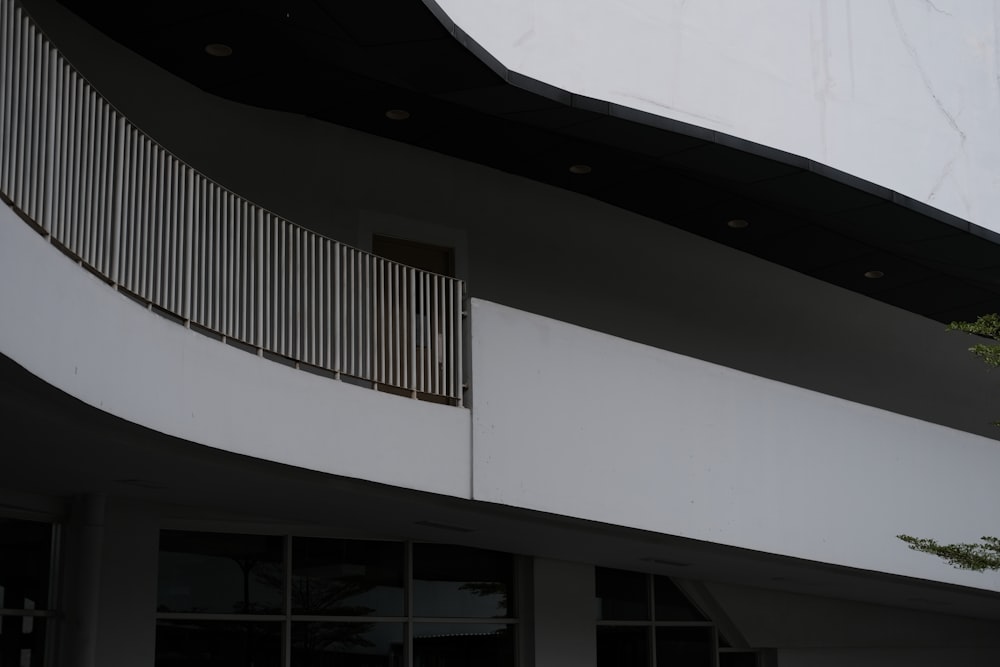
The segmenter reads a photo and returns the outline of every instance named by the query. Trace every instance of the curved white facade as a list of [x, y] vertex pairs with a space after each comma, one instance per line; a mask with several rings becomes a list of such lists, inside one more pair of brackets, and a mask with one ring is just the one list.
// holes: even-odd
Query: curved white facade
[[885, 1], [774, 0], [769, 2], [632, 0], [623, 3], [598, 0], [436, 0], [452, 20], [508, 69], [568, 91], [707, 128], [812, 159], [888, 188], [989, 229], [1000, 232], [1000, 133], [996, 132], [1000, 102], [1000, 3], [990, 0]]
[[[292, 569], [299, 537], [341, 543], [389, 542], [499, 551], [516, 566], [516, 656], [503, 667], [604, 667], [616, 630], [636, 630], [639, 646], [658, 646], [660, 629], [700, 627], [707, 647], [699, 667], [995, 664], [1000, 585], [991, 575], [960, 571], [897, 540], [899, 532], [961, 542], [995, 531], [1000, 447], [988, 423], [999, 414], [994, 380], [967, 351], [969, 337], [945, 331], [940, 323], [572, 191], [303, 116], [254, 108], [208, 95], [111, 41], [51, 0], [25, 2], [48, 36], [123, 115], [181, 160], [249, 200], [345, 244], [372, 249], [376, 235], [450, 250], [467, 289], [458, 398], [407, 392], [445, 405], [379, 391], [269, 359], [189, 329], [183, 315], [161, 316], [117, 277], [102, 280], [56, 247], [64, 237], [45, 235], [0, 203], [0, 410], [13, 437], [0, 455], [0, 521], [58, 524], [63, 548], [37, 552], [65, 576], [45, 608], [53, 665], [80, 667], [168, 664], [170, 650], [198, 652], [198, 639], [170, 643], [159, 630], [189, 626], [217, 638], [223, 623], [270, 623], [282, 656], [255, 664], [298, 665], [296, 630], [306, 623], [438, 624], [452, 618], [405, 613], [386, 617], [353, 607], [306, 614], [291, 601], [311, 569]], [[981, 89], [988, 66], [946, 77], [947, 62], [913, 63], [959, 39], [946, 29], [935, 38], [920, 31], [943, 22], [982, 37], [994, 4], [747, 4], [448, 0], [440, 6], [509, 67], [545, 82], [808, 156], [908, 194], [972, 220], [992, 196], [987, 113], [997, 111], [997, 88]], [[252, 616], [245, 569], [242, 608], [178, 610], [162, 603], [165, 578], [179, 588], [211, 578], [164, 570], [164, 531], [218, 539], [213, 559], [248, 536], [284, 540], [281, 613]], [[639, 605], [656, 601], [663, 576], [704, 620], [603, 616], [600, 578], [615, 571], [647, 582]], [[0, 556], [0, 610], [29, 619], [37, 607], [18, 608]], [[352, 560], [315, 562], [317, 580], [361, 573]], [[424, 584], [448, 582], [474, 558], [438, 562]], [[885, 62], [863, 64], [886, 34], [898, 35], [904, 54], [887, 48]], [[394, 647], [403, 665], [419, 664], [411, 630]], [[21, 173], [34, 174], [46, 151], [22, 151]], [[976, 89], [970, 111], [952, 112], [966, 87]], [[970, 209], [953, 211], [940, 202], [965, 192]], [[479, 636], [468, 625], [435, 638]], [[290, 283], [304, 261], [289, 253]], [[361, 280], [376, 303], [388, 292]], [[300, 300], [286, 310], [294, 321], [306, 310]], [[192, 252], [166, 269], [190, 269]], [[58, 197], [34, 195], [40, 211]], [[957, 131], [961, 157], [948, 158]], [[87, 204], [85, 184], [70, 191]], [[172, 201], [165, 188], [148, 199]]]
[[320, 471], [457, 497], [469, 497], [469, 411], [362, 389], [259, 357], [200, 334], [148, 310], [82, 269], [36, 234], [5, 205], [0, 205], [0, 351], [37, 377], [100, 410], [166, 434], [235, 453]]

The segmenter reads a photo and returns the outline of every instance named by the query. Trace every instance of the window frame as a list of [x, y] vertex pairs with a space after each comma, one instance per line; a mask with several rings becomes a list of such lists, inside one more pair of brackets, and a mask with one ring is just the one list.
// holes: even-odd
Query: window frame
[[646, 629], [646, 637], [649, 660], [649, 667], [654, 667], [657, 663], [657, 646], [656, 630], [660, 628], [681, 627], [705, 627], [710, 628], [713, 667], [719, 667], [719, 633], [716, 623], [709, 619], [709, 616], [685, 595], [685, 600], [708, 620], [695, 621], [656, 620], [656, 599], [655, 595], [656, 583], [656, 577], [663, 577], [676, 587], [672, 579], [663, 575], [608, 568], [597, 566], [595, 570], [595, 582], [599, 570], [626, 572], [643, 575], [645, 584], [645, 599], [647, 607], [647, 619], [616, 620], [595, 619], [597, 628], [606, 627], [640, 627]]
[[47, 589], [43, 607], [25, 608], [13, 608], [0, 606], [0, 618], [43, 619], [45, 623], [43, 643], [43, 654], [41, 664], [46, 667], [54, 664], [57, 645], [56, 638], [57, 632], [56, 623], [59, 616], [57, 609], [60, 592], [59, 588], [60, 576], [62, 525], [53, 519], [32, 514], [14, 512], [0, 515], [0, 519], [7, 521], [20, 521], [47, 525], [49, 529], [49, 544], [47, 566]]
[[[413, 655], [414, 625], [440, 623], [470, 625], [506, 625], [514, 630], [513, 651], [515, 665], [524, 665], [523, 607], [526, 596], [523, 588], [525, 565], [524, 557], [501, 551], [511, 558], [512, 593], [514, 601], [512, 615], [505, 617], [442, 617], [416, 616], [413, 611], [413, 547], [418, 544], [440, 544], [444, 546], [468, 547], [451, 543], [352, 537], [348, 538], [332, 535], [304, 535], [284, 533], [165, 527], [159, 532], [169, 531], [226, 535], [248, 534], [281, 537], [283, 541], [283, 612], [278, 614], [195, 612], [165, 612], [157, 610], [154, 617], [158, 628], [161, 621], [203, 621], [256, 622], [281, 624], [281, 667], [290, 667], [292, 663], [292, 630], [295, 623], [312, 622], [363, 623], [401, 623], [403, 628], [404, 667], [413, 667]], [[296, 537], [394, 543], [403, 545], [403, 614], [399, 616], [358, 616], [292, 613], [293, 542]]]

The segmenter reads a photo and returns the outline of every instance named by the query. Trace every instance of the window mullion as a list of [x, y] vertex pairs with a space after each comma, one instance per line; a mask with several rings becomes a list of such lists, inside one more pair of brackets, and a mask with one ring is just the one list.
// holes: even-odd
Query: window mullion
[[283, 651], [283, 659], [282, 664], [286, 667], [291, 667], [291, 652], [292, 630], [291, 622], [292, 610], [292, 585], [293, 572], [292, 559], [293, 555], [292, 548], [292, 537], [286, 534], [284, 554], [285, 558], [284, 571], [285, 576], [284, 597], [284, 608], [283, 635], [282, 645]]
[[405, 663], [406, 667], [413, 667], [413, 637], [414, 633], [413, 622], [413, 541], [406, 541], [404, 552], [404, 613], [405, 617], [404, 628]]
[[651, 620], [648, 625], [648, 638], [650, 649], [649, 653], [650, 659], [650, 667], [654, 667], [657, 665], [656, 644], [656, 610], [655, 587], [655, 582], [652, 574], [646, 574], [647, 584], [647, 603], [649, 612], [647, 617]]

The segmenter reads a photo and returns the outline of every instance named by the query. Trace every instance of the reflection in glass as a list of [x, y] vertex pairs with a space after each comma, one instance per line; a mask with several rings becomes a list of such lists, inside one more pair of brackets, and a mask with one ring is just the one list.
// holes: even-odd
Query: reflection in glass
[[265, 613], [280, 613], [283, 605], [283, 539], [277, 536], [225, 534], [173, 531], [161, 531], [158, 591], [158, 612]]
[[0, 618], [0, 667], [41, 667], [44, 663], [45, 628], [45, 619], [38, 617], [4, 616]]
[[418, 623], [413, 625], [413, 667], [465, 667], [469, 665], [480, 667], [513, 667], [515, 663], [515, 630], [513, 626], [497, 624], [467, 623]]
[[415, 616], [429, 617], [484, 618], [510, 617], [514, 612], [512, 601], [513, 585], [513, 560], [510, 554], [450, 545], [414, 544], [413, 549], [413, 612]]
[[596, 631], [597, 658], [596, 667], [644, 667], [650, 663], [650, 641], [649, 629], [645, 627], [615, 626], [597, 626]]
[[352, 667], [403, 667], [404, 640], [403, 623], [300, 622], [292, 624], [292, 667], [331, 667], [345, 665]]
[[647, 581], [649, 576], [640, 573], [604, 568], [595, 568], [595, 589], [597, 601], [597, 620], [650, 620]]
[[713, 667], [715, 663], [714, 658], [715, 651], [712, 631], [712, 627], [661, 627], [656, 629], [656, 661], [657, 667]]
[[371, 541], [310, 538], [293, 538], [292, 603], [293, 613], [324, 615], [357, 616], [402, 616], [404, 612], [403, 582], [404, 576], [404, 545], [400, 543]]
[[52, 528], [50, 524], [14, 519], [0, 518], [0, 607], [10, 609], [43, 609], [47, 607], [50, 553]]
[[185, 621], [175, 620], [159, 620], [157, 624], [155, 667], [281, 667], [282, 648], [281, 643], [282, 622]]
[[707, 620], [704, 616], [666, 576], [654, 576], [655, 621], [702, 621]]

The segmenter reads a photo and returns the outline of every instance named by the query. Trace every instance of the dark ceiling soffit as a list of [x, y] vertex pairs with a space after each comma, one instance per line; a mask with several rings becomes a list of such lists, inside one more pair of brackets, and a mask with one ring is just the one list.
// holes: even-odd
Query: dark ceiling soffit
[[[481, 164], [599, 200], [905, 310], [944, 322], [1000, 311], [1000, 234], [846, 173], [793, 154], [694, 125], [571, 93], [507, 69], [447, 16], [434, 0], [382, 0], [380, 7], [399, 10], [396, 20], [383, 28], [364, 6], [331, 4], [345, 11], [325, 28], [349, 37], [315, 41], [313, 26], [274, 24], [274, 18], [254, 13], [251, 4], [221, 5], [239, 15], [245, 9], [252, 31], [277, 30], [280, 55], [293, 50], [283, 67], [306, 63], [289, 89], [287, 77], [274, 78], [272, 44], [254, 43], [238, 69], [196, 67], [188, 49], [204, 37], [199, 29], [214, 28], [211, 13], [192, 21], [163, 23], [178, 9], [167, 0], [147, 5], [88, 3], [84, 0], [59, 0], [109, 36], [207, 92], [242, 103], [296, 113]], [[379, 120], [386, 107], [414, 105], [426, 123], [388, 125]], [[308, 88], [309, 76], [318, 76], [332, 88], [347, 90], [351, 106]], [[567, 172], [567, 165], [592, 161], [600, 165], [593, 176], [580, 180]], [[159, 12], [137, 32], [133, 9], [151, 6]], [[750, 219], [750, 229], [735, 233], [726, 223], [735, 219]], [[360, 43], [351, 33], [363, 34], [371, 43]], [[873, 271], [883, 276], [876, 281], [864, 277]]]
[[861, 191], [991, 242], [1000, 245], [1000, 234], [889, 189], [843, 171], [792, 153], [692, 124], [609, 102], [576, 94], [510, 70], [456, 24], [435, 0], [420, 0], [457, 41], [509, 84], [559, 103], [586, 111], [601, 114], [714, 143], [804, 170]]

